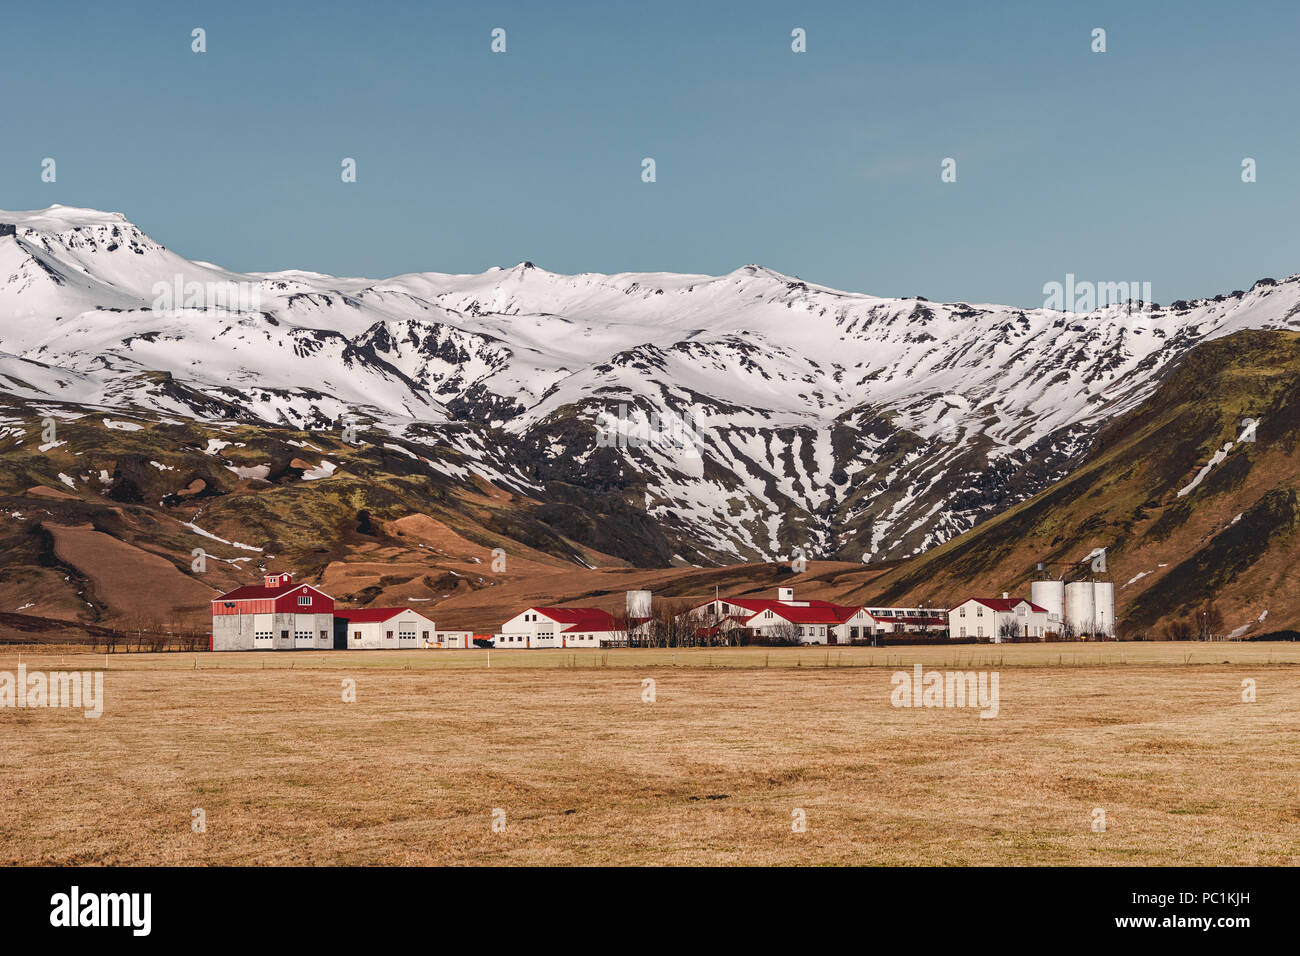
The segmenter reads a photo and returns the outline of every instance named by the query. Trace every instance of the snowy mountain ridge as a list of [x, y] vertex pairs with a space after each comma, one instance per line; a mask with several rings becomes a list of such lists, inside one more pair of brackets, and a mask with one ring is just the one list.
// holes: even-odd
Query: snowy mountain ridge
[[[156, 242], [120, 214], [56, 206], [36, 212], [0, 212], [0, 390], [39, 408], [58, 405], [211, 421], [244, 420], [335, 431], [351, 415], [395, 436], [456, 445], [490, 479], [543, 498], [558, 485], [622, 494], [657, 520], [681, 562], [828, 556], [874, 560], [917, 554], [1034, 493], [1068, 469], [1100, 426], [1149, 395], [1166, 369], [1199, 342], [1251, 328], [1300, 328], [1300, 278], [1259, 281], [1250, 291], [1130, 313], [1117, 305], [1082, 314], [843, 293], [751, 264], [721, 276], [644, 273], [558, 275], [525, 263], [475, 274], [418, 273], [377, 280], [296, 271], [242, 274], [180, 257]], [[699, 455], [669, 441], [606, 447], [597, 425], [620, 417], [628, 420], [690, 421]], [[211, 290], [232, 287], [243, 294], [214, 300]]]

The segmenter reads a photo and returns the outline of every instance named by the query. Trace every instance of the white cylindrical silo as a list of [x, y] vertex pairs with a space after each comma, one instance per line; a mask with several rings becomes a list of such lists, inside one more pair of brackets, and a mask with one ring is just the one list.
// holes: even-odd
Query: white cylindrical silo
[[1075, 636], [1091, 635], [1095, 628], [1095, 591], [1093, 582], [1072, 582], [1065, 585], [1065, 619]]
[[626, 592], [626, 604], [627, 616], [632, 619], [642, 619], [649, 618], [651, 614], [652, 594], [650, 590], [636, 590]]
[[1113, 637], [1115, 633], [1115, 619], [1114, 586], [1113, 582], [1094, 582], [1094, 602], [1095, 632], [1100, 636]]
[[1063, 581], [1051, 580], [1044, 580], [1031, 582], [1031, 602], [1045, 609], [1048, 613], [1048, 631], [1059, 631], [1060, 625], [1064, 618], [1065, 598], [1065, 585]]

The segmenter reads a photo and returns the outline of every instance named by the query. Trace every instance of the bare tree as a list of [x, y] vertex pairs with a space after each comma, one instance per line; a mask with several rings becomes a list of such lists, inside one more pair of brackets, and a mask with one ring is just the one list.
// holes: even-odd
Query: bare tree
[[785, 646], [799, 646], [804, 641], [800, 626], [786, 621], [781, 622], [768, 628], [768, 634], [774, 644]]
[[1201, 627], [1201, 639], [1209, 641], [1222, 639], [1224, 624], [1224, 615], [1213, 601], [1207, 600], [1197, 616]]

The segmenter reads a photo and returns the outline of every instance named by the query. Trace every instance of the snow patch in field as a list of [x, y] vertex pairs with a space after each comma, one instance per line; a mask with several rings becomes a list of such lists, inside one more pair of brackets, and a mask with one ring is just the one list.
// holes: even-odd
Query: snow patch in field
[[196, 534], [236, 548], [262, 553], [263, 549], [242, 543], [230, 541], [204, 530], [192, 522], [189, 522], [184, 525]]
[[74, 490], [76, 490], [76, 485], [73, 478], [63, 473], [59, 473], [58, 477], [63, 483]]
[[242, 478], [249, 479], [268, 480], [270, 472], [270, 465], [241, 466], [225, 465], [226, 468]]
[[110, 429], [132, 432], [142, 430], [143, 426], [135, 423], [122, 421], [115, 421], [105, 417], [103, 424]]
[[307, 470], [303, 472], [303, 480], [315, 480], [329, 477], [333, 474], [337, 467], [335, 463], [324, 459], [317, 467]]
[[223, 449], [230, 446], [232, 442], [214, 438], [208, 440], [204, 452], [209, 455], [217, 455]]

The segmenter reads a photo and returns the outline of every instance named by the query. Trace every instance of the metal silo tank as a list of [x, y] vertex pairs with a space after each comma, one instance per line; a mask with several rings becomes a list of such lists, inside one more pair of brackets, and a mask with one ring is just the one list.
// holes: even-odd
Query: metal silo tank
[[1095, 628], [1095, 590], [1093, 581], [1086, 582], [1073, 582], [1065, 585], [1065, 620], [1076, 636], [1092, 634]]
[[1031, 582], [1031, 602], [1045, 609], [1048, 613], [1048, 630], [1059, 631], [1060, 625], [1064, 618], [1065, 596], [1065, 585], [1063, 581], [1051, 580], [1044, 580]]
[[626, 608], [627, 616], [632, 619], [650, 618], [652, 603], [652, 593], [648, 590], [634, 590], [626, 592]]
[[1094, 612], [1096, 632], [1100, 635], [1115, 636], [1115, 617], [1114, 584], [1110, 582], [1094, 582]]

